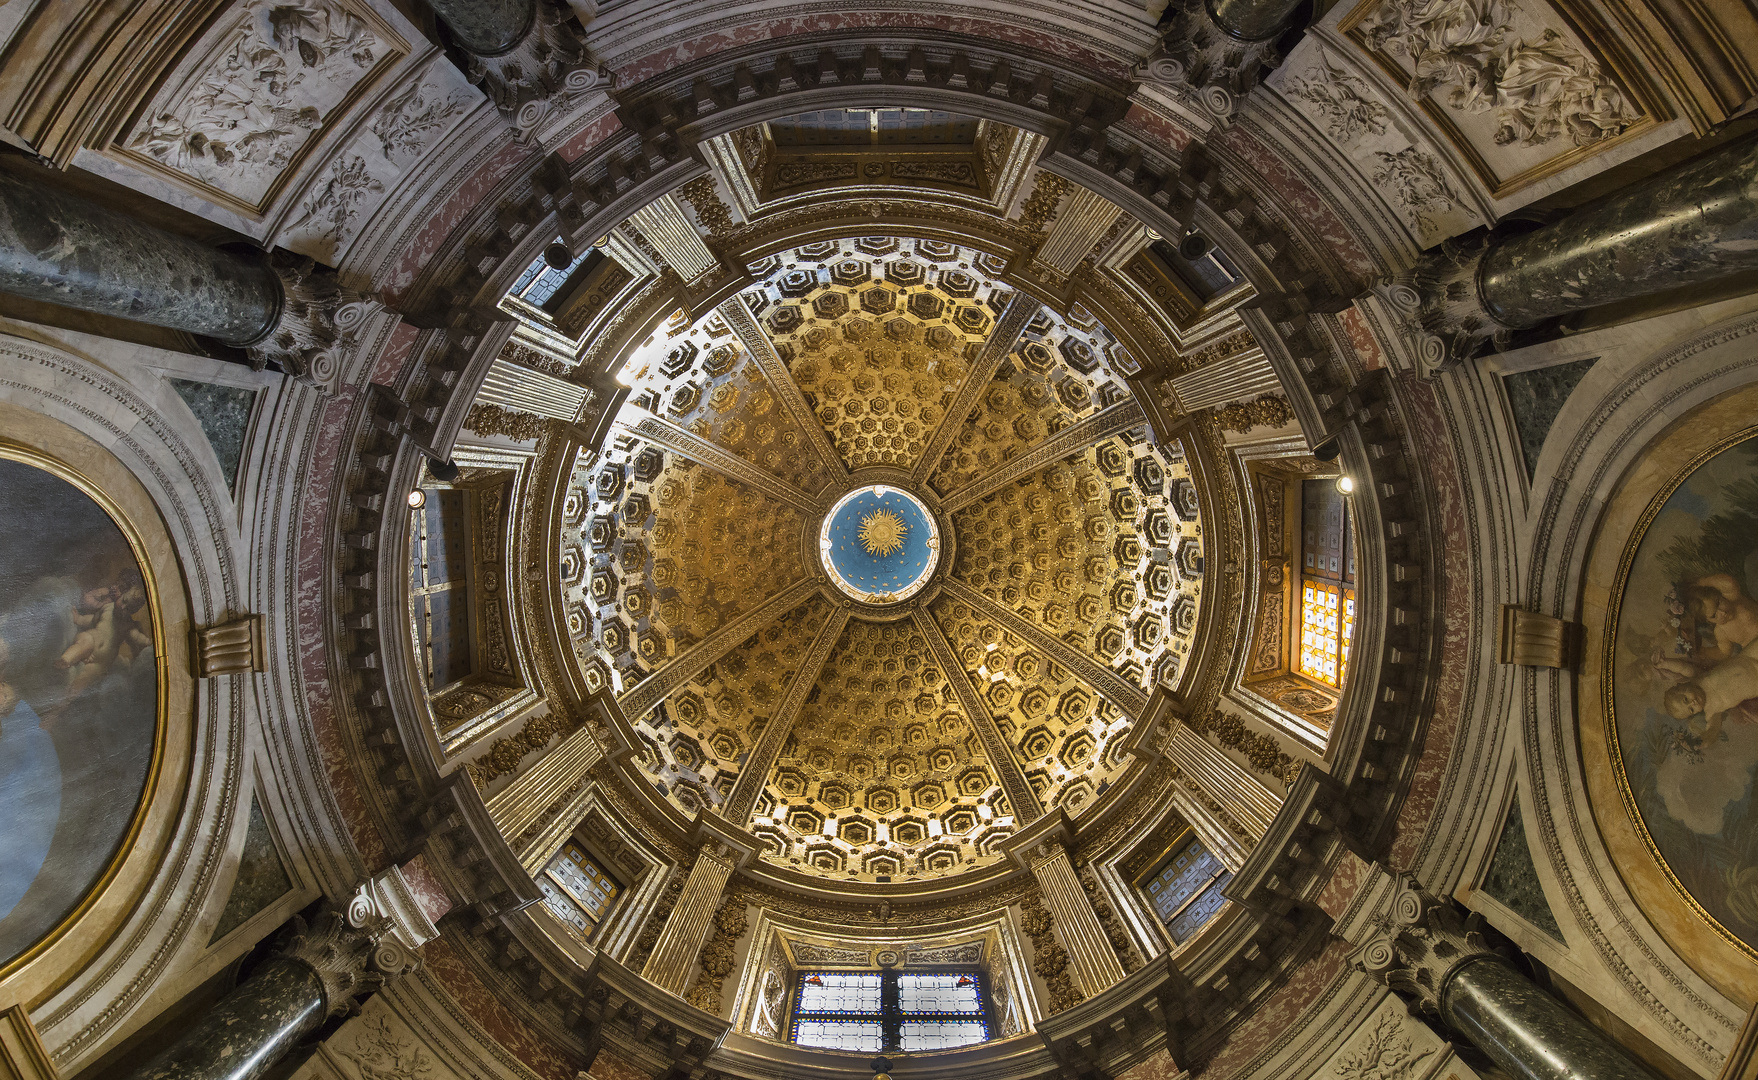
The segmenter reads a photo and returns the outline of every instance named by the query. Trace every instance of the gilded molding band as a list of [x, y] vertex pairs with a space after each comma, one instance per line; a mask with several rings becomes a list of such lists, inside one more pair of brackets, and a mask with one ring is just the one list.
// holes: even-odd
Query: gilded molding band
[[839, 607], [831, 613], [819, 630], [787, 689], [785, 695], [764, 729], [758, 744], [739, 772], [732, 791], [723, 809], [723, 816], [741, 827], [748, 822], [757, 798], [773, 769], [786, 738], [850, 617], [849, 608]]
[[815, 578], [806, 576], [754, 608], [716, 629], [693, 648], [679, 656], [618, 698], [618, 705], [631, 721], [637, 720], [757, 631], [773, 622], [817, 593], [820, 587]]
[[959, 387], [939, 425], [925, 445], [915, 465], [912, 480], [918, 488], [925, 487], [965, 420], [971, 413], [1002, 363], [1012, 352], [1021, 334], [1042, 308], [1041, 303], [1016, 290], [997, 321], [965, 380]]
[[616, 426], [654, 444], [671, 450], [715, 471], [754, 488], [808, 516], [814, 516], [822, 510], [821, 502], [730, 451], [679, 426], [655, 416], [645, 416], [631, 426], [619, 420]]
[[807, 433], [814, 451], [826, 467], [827, 475], [836, 481], [847, 476], [847, 470], [842, 458], [833, 447], [827, 433], [778, 354], [768, 333], [751, 314], [741, 298], [733, 298], [716, 309], [721, 318], [731, 327], [775, 392], [785, 411], [798, 427]]

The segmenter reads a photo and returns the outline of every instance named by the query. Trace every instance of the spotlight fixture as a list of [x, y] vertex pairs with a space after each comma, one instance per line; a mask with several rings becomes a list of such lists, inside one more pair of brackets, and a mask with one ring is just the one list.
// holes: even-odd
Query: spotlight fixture
[[1319, 461], [1328, 462], [1336, 460], [1340, 453], [1340, 446], [1336, 439], [1331, 439], [1320, 444], [1312, 450], [1312, 456]]
[[1187, 261], [1194, 261], [1201, 258], [1207, 254], [1213, 246], [1212, 242], [1203, 234], [1193, 230], [1180, 241], [1178, 248], [1179, 255]]
[[411, 490], [407, 497], [408, 505], [413, 509], [420, 509], [425, 505], [426, 499], [426, 491], [419, 487]]
[[448, 483], [457, 480], [461, 471], [458, 466], [450, 461], [439, 461], [429, 458], [426, 465], [427, 471], [434, 480]]
[[547, 246], [543, 253], [544, 262], [552, 268], [558, 270], [565, 270], [572, 265], [573, 259], [572, 253], [566, 245], [558, 241]]
[[1347, 496], [1351, 495], [1355, 489], [1355, 483], [1352, 477], [1346, 474], [1337, 477], [1336, 482], [1337, 489], [1342, 495]]

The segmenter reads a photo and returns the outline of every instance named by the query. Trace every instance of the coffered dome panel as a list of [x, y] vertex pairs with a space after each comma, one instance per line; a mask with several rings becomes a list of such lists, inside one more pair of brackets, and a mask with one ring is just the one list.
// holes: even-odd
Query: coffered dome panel
[[768, 845], [764, 858], [780, 865], [833, 877], [899, 881], [949, 874], [989, 864], [999, 858], [998, 841], [1012, 832], [1013, 821], [970, 719], [930, 651], [922, 629], [912, 620], [882, 624], [851, 621], [818, 679], [769, 780], [754, 828]]
[[765, 285], [745, 294], [849, 469], [875, 465], [913, 467], [1012, 293], [990, 281], [985, 265], [993, 258], [968, 248], [934, 241], [875, 237], [810, 244], [778, 255], [753, 268], [770, 273]]
[[780, 706], [789, 683], [796, 675], [815, 634], [829, 616], [830, 604], [821, 597], [814, 597], [757, 631], [701, 671], [651, 711], [631, 721], [645, 748], [635, 761], [660, 792], [684, 813], [692, 815], [702, 808], [720, 809], [729, 795], [739, 771]]
[[669, 450], [623, 434], [601, 456], [582, 452], [574, 468], [572, 492], [589, 507], [577, 529], [568, 529], [564, 550], [573, 552], [584, 568], [565, 590], [577, 655], [612, 673], [612, 688], [624, 692], [722, 626], [805, 576], [798, 540], [805, 521], [797, 510]]

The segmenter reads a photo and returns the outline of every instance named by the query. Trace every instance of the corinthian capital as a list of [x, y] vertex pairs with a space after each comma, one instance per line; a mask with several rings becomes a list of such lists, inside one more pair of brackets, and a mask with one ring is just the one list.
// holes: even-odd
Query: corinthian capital
[[400, 869], [391, 867], [360, 886], [342, 909], [326, 908], [309, 923], [295, 916], [293, 936], [282, 949], [282, 956], [310, 968], [321, 982], [329, 1016], [345, 1012], [354, 998], [380, 988], [385, 982], [416, 970], [421, 965], [417, 949], [440, 933], [420, 907]]
[[1470, 959], [1493, 954], [1481, 932], [1481, 919], [1474, 913], [1466, 915], [1455, 904], [1426, 892], [1409, 875], [1398, 875], [1397, 889], [1389, 908], [1372, 935], [1349, 956], [1353, 965], [1384, 982], [1391, 988], [1416, 998], [1429, 1013], [1439, 1014], [1441, 991], [1454, 971]]
[[1226, 123], [1265, 74], [1276, 67], [1282, 59], [1272, 40], [1244, 41], [1231, 34], [1213, 18], [1204, 0], [1172, 0], [1172, 20], [1163, 34], [1159, 47], [1134, 71], [1138, 80], [1169, 88], [1189, 98], [1217, 120]]
[[470, 81], [479, 85], [500, 111], [514, 124], [519, 140], [526, 140], [556, 111], [565, 109], [581, 97], [613, 85], [613, 75], [590, 58], [583, 30], [569, 6], [556, 0], [536, 0], [534, 17], [527, 32], [509, 52], [490, 57], [468, 54], [464, 69]]
[[315, 263], [312, 259], [277, 250], [269, 257], [269, 265], [279, 281], [283, 298], [273, 329], [259, 342], [246, 348], [254, 367], [260, 370], [271, 361], [291, 377], [325, 390], [332, 389], [340, 371], [342, 355], [352, 343], [353, 335], [372, 311], [372, 302], [365, 295], [342, 285], [334, 272]]

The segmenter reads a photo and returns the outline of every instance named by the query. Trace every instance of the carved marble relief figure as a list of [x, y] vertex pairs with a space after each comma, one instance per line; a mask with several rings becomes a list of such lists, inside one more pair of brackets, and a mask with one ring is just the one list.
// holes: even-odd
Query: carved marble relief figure
[[1758, 808], [1753, 799], [1754, 774], [1758, 771], [1758, 599], [1758, 436], [1726, 447], [1685, 472], [1635, 539], [1617, 601], [1612, 690], [1617, 760], [1625, 774], [1627, 797], [1656, 852], [1689, 899], [1750, 949], [1758, 949]]
[[31, 462], [0, 456], [0, 823], [0, 968], [21, 955], [65, 920], [105, 875], [132, 830], [154, 760], [159, 721], [158, 649], [150, 590], [128, 539], [100, 504], [73, 483]]

